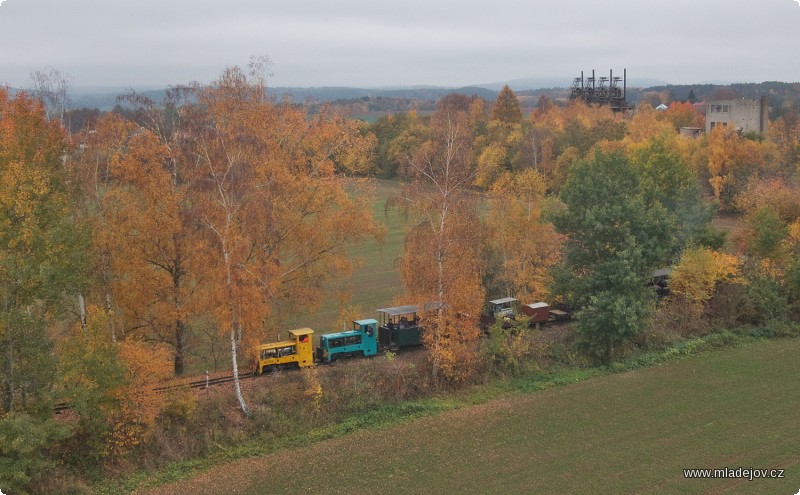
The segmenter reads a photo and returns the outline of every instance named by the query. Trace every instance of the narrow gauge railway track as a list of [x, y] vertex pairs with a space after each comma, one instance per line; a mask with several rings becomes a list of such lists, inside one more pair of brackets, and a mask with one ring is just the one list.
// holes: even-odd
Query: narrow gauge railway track
[[[190, 388], [197, 389], [201, 389], [212, 386], [227, 383], [234, 381], [234, 377], [232, 376], [223, 376], [214, 378], [202, 379], [188, 382], [188, 383], [168, 385], [154, 388], [153, 390], [156, 391], [161, 392], [169, 390], [188, 386]], [[248, 379], [260, 376], [253, 372], [249, 372], [245, 373], [239, 373], [239, 379]]]
[[[152, 388], [157, 392], [164, 392], [181, 388], [187, 387], [191, 389], [204, 389], [233, 382], [234, 380], [233, 375], [226, 375], [212, 378], [203, 378], [181, 383], [174, 383]], [[404, 359], [417, 353], [426, 352], [426, 349], [422, 346], [405, 347], [398, 357]], [[239, 373], [239, 379], [243, 380], [260, 377], [279, 370], [277, 370], [265, 371], [263, 375], [252, 371], [251, 372]], [[64, 401], [56, 404], [52, 409], [56, 414], [70, 409], [69, 403]], [[559, 327], [568, 323], [570, 320], [559, 320], [542, 323], [542, 326], [549, 327]], [[334, 365], [331, 363], [324, 364], [319, 362], [315, 363], [323, 370], [329, 366]], [[348, 358], [338, 362], [342, 364], [352, 361], [358, 361], [358, 358]], [[294, 370], [295, 368], [281, 366], [280, 370]]]
[[[172, 384], [153, 388], [154, 391], [161, 392], [187, 387], [193, 389], [202, 389], [209, 388], [213, 386], [232, 382], [234, 380], [233, 376], [223, 376], [214, 378], [196, 380], [185, 383]], [[68, 410], [71, 408], [68, 402], [59, 402], [52, 408], [53, 412], [58, 413]], [[239, 373], [239, 379], [247, 379], [262, 376], [253, 372]]]
[[[176, 383], [152, 388], [157, 392], [164, 392], [185, 387], [193, 389], [202, 389], [233, 382], [235, 378], [231, 375], [217, 377], [205, 379], [205, 378], [182, 383]], [[263, 377], [279, 371], [276, 369], [260, 374], [252, 372], [239, 373], [239, 379], [242, 380]], [[399, 357], [403, 359], [421, 352], [427, 352], [423, 347], [416, 347], [405, 349]], [[322, 364], [318, 363], [318, 366], [323, 373], [325, 369], [331, 366], [338, 366], [357, 361], [359, 359], [345, 359], [336, 363]], [[51, 410], [55, 413], [59, 413], [72, 409], [67, 401], [63, 401], [56, 404]], [[297, 370], [297, 368], [287, 367], [281, 369], [280, 372]]]

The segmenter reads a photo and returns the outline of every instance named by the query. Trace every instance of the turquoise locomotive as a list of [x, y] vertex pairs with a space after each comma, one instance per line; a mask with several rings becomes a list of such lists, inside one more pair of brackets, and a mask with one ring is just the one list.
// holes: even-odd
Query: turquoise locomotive
[[374, 319], [354, 320], [352, 330], [335, 333], [321, 335], [315, 354], [316, 361], [330, 363], [339, 359], [349, 357], [366, 357], [375, 355], [380, 351], [396, 351], [403, 348], [422, 345], [422, 330], [419, 324], [421, 320], [417, 314], [420, 309], [416, 306], [402, 306], [398, 307], [377, 309], [381, 319], [380, 323]]
[[378, 336], [377, 321], [373, 319], [354, 320], [352, 330], [336, 333], [320, 335], [319, 344], [316, 350], [316, 360], [325, 363], [329, 363], [341, 358], [354, 356], [363, 357], [372, 356], [378, 353]]

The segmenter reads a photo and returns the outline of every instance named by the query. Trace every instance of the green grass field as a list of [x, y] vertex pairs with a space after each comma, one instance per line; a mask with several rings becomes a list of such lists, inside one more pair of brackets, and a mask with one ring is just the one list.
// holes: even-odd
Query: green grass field
[[[596, 378], [535, 393], [515, 395], [382, 429], [369, 429], [309, 446], [220, 466], [189, 480], [155, 489], [152, 494], [219, 494], [310, 493], [359, 494], [392, 493], [526, 494], [531, 493], [603, 494], [618, 493], [739, 493], [796, 494], [800, 488], [800, 379], [797, 372], [800, 340], [779, 339], [728, 350], [711, 352], [641, 370]], [[739, 468], [785, 468], [786, 479], [714, 480], [683, 479], [684, 468]]]
[[[387, 228], [387, 232], [382, 245], [372, 239], [350, 249], [351, 258], [357, 261], [358, 265], [349, 279], [343, 280], [340, 286], [350, 291], [352, 296], [349, 305], [359, 306], [364, 310], [363, 318], [376, 318], [375, 309], [392, 306], [395, 298], [402, 293], [402, 286], [399, 274], [395, 268], [395, 263], [403, 248], [405, 233], [405, 223], [395, 208], [387, 212], [384, 207], [386, 200], [392, 193], [397, 192], [400, 186], [397, 181], [375, 180], [377, 198], [373, 205], [373, 217]], [[287, 323], [288, 327], [309, 327], [319, 334], [343, 330], [335, 326], [341, 308], [335, 298], [330, 298], [319, 310], [305, 312], [290, 319]]]

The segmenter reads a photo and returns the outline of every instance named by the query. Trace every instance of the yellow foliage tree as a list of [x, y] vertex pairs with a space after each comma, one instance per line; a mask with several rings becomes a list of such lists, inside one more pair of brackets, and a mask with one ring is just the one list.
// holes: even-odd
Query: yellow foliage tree
[[734, 131], [723, 127], [717, 127], [707, 136], [707, 146], [702, 154], [706, 169], [702, 172], [708, 177], [708, 182], [716, 199], [726, 207], [730, 207], [736, 195], [745, 185], [749, 176], [764, 169], [769, 162], [766, 158], [767, 151], [761, 143], [744, 138]]
[[517, 174], [507, 173], [494, 183], [490, 192], [488, 222], [489, 229], [488, 243], [500, 257], [502, 261], [499, 281], [505, 286], [507, 294], [530, 302], [547, 299], [552, 281], [551, 276], [551, 268], [560, 261], [563, 238], [555, 230], [552, 224], [541, 219], [541, 208], [546, 190], [545, 177], [534, 169], [527, 169]]
[[719, 283], [744, 283], [741, 273], [742, 262], [737, 256], [724, 253], [703, 247], [687, 249], [682, 255], [679, 262], [674, 268], [670, 276], [670, 288], [673, 293], [683, 296], [690, 302], [695, 310], [699, 312], [708, 301], [712, 298]]
[[643, 105], [638, 107], [636, 113], [627, 125], [626, 137], [626, 141], [630, 143], [640, 143], [651, 139], [667, 131], [673, 131], [671, 123], [660, 118], [660, 114], [649, 105]]
[[453, 106], [442, 106], [431, 120], [431, 139], [422, 146], [408, 163], [408, 173], [412, 181], [395, 201], [414, 218], [414, 225], [406, 238], [406, 248], [400, 263], [400, 270], [405, 290], [405, 299], [418, 304], [435, 303], [435, 309], [422, 315], [422, 324], [425, 329], [423, 340], [429, 351], [434, 376], [456, 381], [469, 377], [478, 361], [478, 317], [483, 303], [481, 231], [475, 196], [467, 190], [476, 177], [471, 161], [471, 122], [467, 113]]
[[483, 149], [478, 158], [476, 176], [474, 182], [476, 186], [486, 189], [490, 187], [499, 176], [503, 173], [505, 160], [507, 151], [501, 144], [493, 143]]
[[792, 247], [796, 249], [796, 248], [800, 247], [800, 219], [798, 219], [790, 225], [788, 230], [789, 236], [788, 241]]

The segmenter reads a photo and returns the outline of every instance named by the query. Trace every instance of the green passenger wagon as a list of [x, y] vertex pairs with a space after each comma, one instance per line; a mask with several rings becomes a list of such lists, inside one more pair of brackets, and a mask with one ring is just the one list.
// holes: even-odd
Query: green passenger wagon
[[406, 347], [418, 346], [422, 344], [422, 330], [419, 324], [419, 316], [416, 314], [421, 310], [416, 306], [411, 305], [397, 307], [378, 309], [380, 325], [378, 330], [379, 342], [381, 348], [394, 351]]

